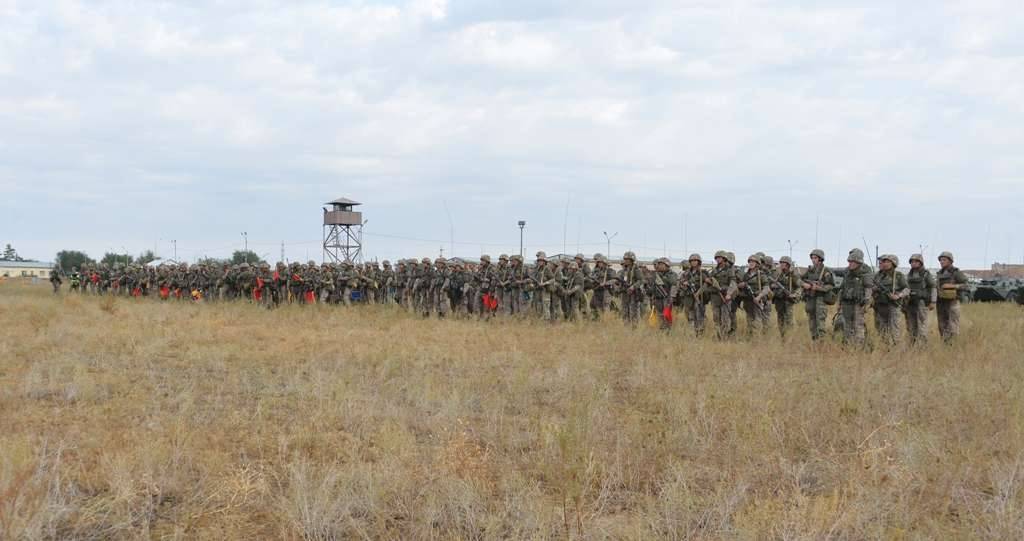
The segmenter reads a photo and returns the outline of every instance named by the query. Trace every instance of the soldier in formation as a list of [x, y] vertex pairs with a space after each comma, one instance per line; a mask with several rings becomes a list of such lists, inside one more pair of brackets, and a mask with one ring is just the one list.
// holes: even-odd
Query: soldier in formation
[[[959, 333], [960, 294], [968, 287], [966, 276], [953, 265], [953, 254], [944, 251], [939, 257], [940, 269], [934, 277], [925, 267], [921, 254], [911, 255], [909, 273], [898, 271], [899, 258], [891, 253], [880, 257], [877, 273], [864, 262], [864, 253], [859, 248], [849, 251], [846, 268], [828, 268], [823, 250], [811, 250], [807, 267], [799, 270], [788, 256], [777, 262], [760, 252], [748, 256], [745, 268], [737, 269], [733, 252], [716, 251], [712, 268], [705, 267], [700, 254], [693, 254], [674, 271], [668, 258], [658, 258], [651, 267], [639, 263], [634, 253], [627, 251], [616, 265], [602, 254], [550, 260], [543, 251], [537, 253], [533, 265], [525, 265], [522, 256], [501, 254], [496, 265], [485, 255], [477, 262], [443, 258], [360, 264], [342, 263], [239, 264], [87, 265], [66, 275], [72, 292], [210, 302], [244, 300], [270, 308], [284, 304], [389, 304], [426, 317], [455, 318], [535, 317], [545, 321], [599, 319], [615, 311], [629, 327], [647, 321], [666, 332], [673, 328], [675, 311], [683, 312], [690, 333], [701, 337], [707, 327], [709, 305], [717, 339], [728, 340], [736, 338], [736, 312], [743, 310], [747, 339], [755, 339], [767, 330], [773, 319], [783, 340], [792, 332], [796, 303], [804, 301], [812, 341], [825, 337], [829, 307], [838, 303], [837, 318], [845, 344], [864, 348], [866, 339], [865, 312], [871, 307], [876, 331], [883, 343], [890, 346], [900, 342], [904, 320], [911, 345], [926, 342], [928, 311], [937, 310], [939, 333], [947, 343]], [[55, 293], [66, 277], [55, 271], [51, 276]]]

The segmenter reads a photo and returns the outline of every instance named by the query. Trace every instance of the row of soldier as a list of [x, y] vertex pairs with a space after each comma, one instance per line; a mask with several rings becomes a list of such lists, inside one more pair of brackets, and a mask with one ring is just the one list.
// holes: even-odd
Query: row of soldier
[[[824, 251], [815, 249], [806, 268], [798, 268], [788, 256], [776, 262], [762, 253], [752, 254], [741, 267], [731, 251], [716, 252], [713, 266], [705, 266], [699, 254], [692, 254], [676, 273], [666, 257], [655, 260], [652, 268], [639, 264], [634, 253], [626, 251], [617, 270], [603, 254], [595, 254], [590, 263], [582, 254], [550, 263], [544, 252], [538, 252], [531, 266], [520, 256], [500, 256], [496, 265], [485, 255], [476, 263], [455, 259], [429, 258], [357, 265], [346, 263], [269, 264], [122, 266], [99, 266], [73, 270], [69, 277], [72, 291], [197, 300], [246, 299], [272, 307], [285, 302], [351, 304], [355, 302], [397, 304], [423, 316], [452, 317], [536, 316], [546, 320], [599, 318], [612, 311], [634, 326], [645, 318], [665, 330], [673, 328], [675, 311], [681, 310], [694, 334], [703, 335], [708, 325], [708, 306], [715, 336], [723, 340], [737, 335], [737, 313], [744, 313], [748, 337], [766, 331], [774, 319], [783, 338], [793, 329], [795, 304], [803, 301], [812, 340], [826, 336], [829, 306], [838, 304], [836, 319], [845, 343], [864, 344], [867, 309], [872, 309], [879, 338], [892, 345], [901, 337], [903, 319], [911, 344], [926, 341], [929, 311], [937, 310], [940, 335], [948, 341], [959, 333], [959, 293], [968, 288], [967, 277], [953, 265], [953, 254], [944, 251], [939, 258], [940, 269], [933, 277], [920, 254], [911, 255], [909, 273], [902, 273], [897, 255], [880, 256], [877, 271], [865, 263], [860, 249], [850, 250], [845, 267], [826, 267]], [[59, 290], [62, 273], [53, 272], [54, 290]]]

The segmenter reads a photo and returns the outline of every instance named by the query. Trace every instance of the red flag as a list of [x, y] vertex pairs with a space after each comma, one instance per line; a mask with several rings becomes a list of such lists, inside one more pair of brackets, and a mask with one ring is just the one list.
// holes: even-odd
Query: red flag
[[137, 287], [135, 287], [132, 291], [132, 296], [135, 297], [140, 297], [141, 295], [141, 288]]
[[170, 293], [170, 291], [169, 287], [165, 286], [161, 286], [159, 292], [160, 298], [165, 300], [169, 297]]
[[315, 301], [315, 292], [313, 291], [307, 291], [306, 290], [305, 295], [306, 302], [311, 304], [316, 302]]
[[673, 323], [673, 315], [671, 306], [666, 306], [663, 311], [663, 316], [666, 321], [670, 324]]

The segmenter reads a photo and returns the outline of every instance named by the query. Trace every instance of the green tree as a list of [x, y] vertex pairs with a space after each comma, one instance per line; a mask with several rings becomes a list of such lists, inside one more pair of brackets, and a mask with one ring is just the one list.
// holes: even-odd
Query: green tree
[[152, 250], [147, 250], [143, 252], [136, 258], [136, 262], [143, 265], [147, 264], [158, 259]]
[[85, 253], [75, 250], [62, 250], [57, 253], [55, 259], [55, 264], [65, 272], [71, 272], [73, 268], [81, 269], [85, 264], [93, 264], [96, 262]]
[[100, 262], [100, 263], [108, 266], [112, 266], [115, 264], [119, 264], [126, 265], [134, 262], [134, 258], [128, 254], [120, 254], [107, 252], [104, 255]]
[[3, 251], [2, 257], [0, 257], [0, 260], [9, 261], [24, 261], [24, 259], [19, 256], [16, 251], [11, 244], [6, 244], [6, 245]]
[[234, 252], [231, 259], [231, 263], [234, 264], [246, 263], [253, 264], [265, 263], [255, 252], [251, 251], [238, 250]]
[[205, 257], [197, 260], [196, 264], [200, 264], [213, 267], [220, 268], [227, 264], [231, 264], [230, 260], [214, 258], [210, 257]]

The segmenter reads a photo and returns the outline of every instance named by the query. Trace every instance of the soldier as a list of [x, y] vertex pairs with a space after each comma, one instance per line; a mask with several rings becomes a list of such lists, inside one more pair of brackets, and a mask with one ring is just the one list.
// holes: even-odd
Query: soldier
[[589, 277], [586, 278], [587, 288], [590, 292], [590, 313], [592, 319], [597, 320], [610, 309], [612, 297], [617, 278], [615, 271], [609, 266], [607, 258], [601, 252], [593, 255], [595, 266]]
[[940, 335], [946, 343], [950, 343], [960, 333], [960, 292], [965, 291], [969, 288], [967, 276], [953, 265], [954, 260], [952, 252], [944, 251], [939, 256], [940, 269], [935, 276], [938, 289], [937, 296], [937, 308], [938, 324]]
[[671, 269], [670, 259], [662, 257], [655, 260], [654, 264], [655, 268], [649, 283], [649, 288], [653, 308], [657, 316], [660, 329], [666, 331], [671, 329], [673, 321], [672, 307], [674, 299], [678, 292], [678, 276]]
[[840, 308], [843, 320], [843, 344], [864, 347], [866, 335], [864, 309], [870, 303], [873, 286], [873, 279], [870, 267], [863, 264], [863, 253], [858, 249], [853, 249], [847, 257], [848, 264], [839, 293]]
[[548, 263], [545, 251], [539, 251], [536, 255], [536, 260], [532, 275], [527, 287], [533, 297], [532, 302], [534, 312], [538, 314], [544, 321], [553, 321], [552, 302], [552, 295], [556, 288], [554, 268]]
[[589, 310], [591, 293], [591, 289], [587, 286], [590, 276], [593, 271], [587, 262], [584, 254], [579, 253], [573, 258], [582, 274], [583, 272], [585, 286], [583, 292], [579, 297], [577, 309], [584, 317], [589, 316]]
[[618, 276], [618, 283], [621, 293], [622, 319], [627, 323], [635, 326], [640, 319], [644, 301], [643, 297], [644, 283], [643, 271], [636, 263], [636, 256], [632, 251], [628, 251], [623, 254], [622, 263], [623, 267]]
[[833, 274], [824, 264], [826, 254], [820, 249], [815, 249], [810, 252], [811, 263], [801, 277], [801, 283], [811, 338], [815, 341], [825, 336], [828, 310], [827, 306], [836, 302], [835, 281]]
[[450, 274], [446, 259], [439, 257], [434, 261], [435, 270], [431, 276], [431, 292], [430, 301], [431, 311], [436, 313], [439, 318], [447, 317], [451, 311], [451, 304], [449, 294], [449, 289], [451, 285]]
[[498, 263], [495, 270], [495, 278], [496, 282], [493, 286], [493, 291], [492, 295], [497, 297], [498, 307], [496, 312], [506, 316], [511, 314], [511, 306], [509, 276], [510, 267], [509, 262], [509, 256], [506, 254], [501, 254], [498, 259]]
[[727, 291], [725, 301], [738, 300], [746, 315], [747, 323], [747, 336], [752, 337], [756, 331], [764, 332], [766, 315], [764, 308], [770, 294], [770, 277], [761, 270], [762, 257], [753, 253], [747, 260], [748, 265], [746, 271], [741, 271], [736, 279]]
[[[760, 264], [760, 268], [763, 274], [770, 279], [775, 273], [776, 269], [776, 265], [773, 257], [763, 254], [763, 252], [758, 252], [761, 258]], [[771, 302], [772, 296], [771, 292], [763, 305], [764, 320], [763, 318], [765, 332], [771, 326], [772, 322], [773, 302]]]
[[62, 272], [59, 267], [54, 266], [50, 271], [49, 280], [52, 286], [54, 295], [58, 294], [63, 281], [61, 276]]
[[[728, 302], [729, 307], [730, 325], [729, 336], [734, 336], [737, 329], [737, 314], [740, 303], [738, 298], [734, 298]], [[730, 251], [726, 251], [725, 254], [727, 265], [734, 281], [738, 281], [741, 271], [735, 267], [736, 257], [734, 253]]]
[[906, 278], [903, 273], [897, 270], [898, 264], [898, 257], [891, 254], [884, 254], [879, 259], [879, 269], [873, 279], [873, 303], [875, 323], [875, 327], [882, 341], [889, 346], [895, 345], [900, 337], [899, 315], [902, 308], [903, 300], [910, 292]]
[[720, 250], [715, 253], [714, 259], [716, 264], [715, 268], [710, 271], [705, 279], [705, 291], [709, 294], [711, 301], [713, 318], [716, 328], [718, 339], [727, 339], [733, 335], [731, 300], [726, 298], [726, 293], [735, 283], [735, 275], [729, 261], [729, 252]]
[[472, 302], [474, 308], [482, 319], [490, 319], [496, 312], [499, 302], [500, 269], [492, 265], [490, 255], [481, 255], [479, 266], [473, 278], [474, 290]]
[[507, 281], [509, 285], [509, 314], [514, 315], [521, 316], [525, 315], [526, 309], [524, 296], [526, 287], [530, 280], [528, 271], [525, 266], [523, 256], [516, 254], [510, 258], [510, 267]]
[[781, 338], [785, 340], [787, 334], [794, 324], [794, 306], [801, 296], [801, 280], [796, 274], [793, 268], [793, 261], [788, 255], [780, 258], [779, 266], [772, 279], [773, 302], [777, 316], [777, 321]]
[[565, 273], [563, 291], [565, 312], [564, 314], [565, 318], [571, 321], [576, 321], [581, 303], [585, 303], [584, 298], [586, 276], [575, 260], [568, 262]]
[[378, 278], [379, 278], [381, 290], [381, 298], [377, 301], [382, 304], [389, 305], [394, 303], [397, 295], [397, 272], [393, 269], [390, 260], [384, 260], [381, 264], [383, 268], [379, 272]]
[[690, 255], [686, 263], [681, 263], [681, 272], [677, 283], [676, 294], [677, 304], [681, 305], [696, 336], [702, 336], [705, 328], [707, 296], [704, 291], [705, 281], [709, 276], [708, 272], [702, 268], [702, 262], [700, 254], [695, 253]]

